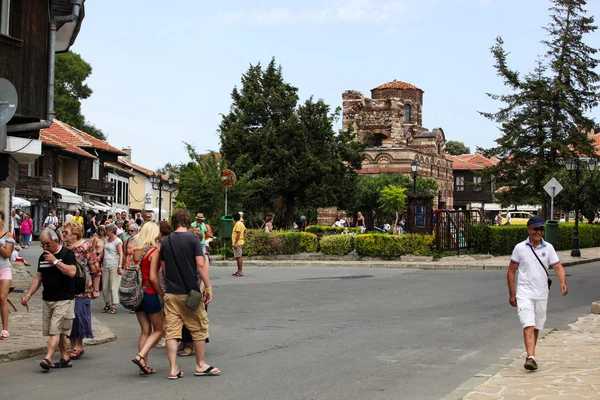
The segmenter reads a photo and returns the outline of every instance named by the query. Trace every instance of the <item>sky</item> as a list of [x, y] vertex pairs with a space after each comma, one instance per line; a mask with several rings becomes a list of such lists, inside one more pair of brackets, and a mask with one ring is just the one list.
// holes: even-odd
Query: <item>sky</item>
[[[490, 49], [498, 35], [502, 36], [510, 68], [526, 73], [532, 70], [536, 61], [546, 51], [541, 43], [547, 33], [543, 29], [549, 22], [550, 0], [220, 0], [182, 0], [169, 2], [154, 0], [87, 0], [85, 17], [80, 34], [71, 50], [80, 54], [94, 69], [86, 82], [93, 90], [92, 96], [82, 102], [82, 112], [88, 120], [106, 133], [111, 144], [119, 148], [132, 147], [132, 161], [153, 170], [168, 162], [176, 163], [189, 161], [183, 142], [191, 143], [199, 153], [219, 150], [218, 124], [231, 107], [231, 92], [251, 64], [268, 64], [272, 58], [282, 67], [284, 80], [299, 88], [300, 102], [308, 98], [322, 99], [334, 109], [342, 104], [341, 94], [346, 90], [357, 90], [370, 97], [370, 89], [395, 79], [410, 83], [424, 90], [423, 109], [423, 126], [430, 129], [442, 127], [448, 140], [462, 141], [474, 152], [477, 147], [490, 148], [499, 136], [498, 126], [479, 115], [478, 111], [496, 111], [501, 104], [489, 99], [485, 93], [506, 93], [501, 79], [496, 74]], [[600, 0], [590, 0], [587, 7], [588, 15], [600, 15]], [[600, 49], [600, 32], [596, 32], [585, 39], [588, 44]], [[596, 109], [591, 116], [600, 116]]]

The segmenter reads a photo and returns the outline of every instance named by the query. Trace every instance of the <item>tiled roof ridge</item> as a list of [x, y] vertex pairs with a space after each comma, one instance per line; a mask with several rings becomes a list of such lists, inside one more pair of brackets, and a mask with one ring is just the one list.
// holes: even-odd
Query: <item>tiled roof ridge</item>
[[107, 142], [99, 139], [89, 134], [62, 121], [55, 119], [52, 125], [49, 129], [53, 128], [55, 124], [59, 126], [64, 134], [69, 135], [72, 139], [79, 143], [70, 143], [78, 147], [90, 147], [97, 148], [104, 151], [108, 151], [120, 155], [126, 155], [126, 153], [111, 145]]
[[[132, 161], [128, 160], [123, 157], [119, 157], [119, 162], [128, 166], [131, 168], [148, 176], [150, 176], [156, 173], [158, 173], [157, 172], [141, 166], [132, 162]], [[168, 176], [163, 174], [160, 174], [163, 181], [167, 181], [168, 180]], [[177, 184], [180, 181], [177, 179], [174, 180]]]
[[420, 89], [413, 85], [412, 84], [394, 79], [394, 80], [383, 84], [371, 90], [395, 89], [410, 89], [422, 91], [422, 89]]

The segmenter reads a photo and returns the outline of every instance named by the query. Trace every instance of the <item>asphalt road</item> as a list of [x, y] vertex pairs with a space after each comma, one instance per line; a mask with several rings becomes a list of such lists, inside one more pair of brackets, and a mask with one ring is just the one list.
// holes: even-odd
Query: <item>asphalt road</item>
[[[180, 358], [180, 368], [187, 376], [177, 381], [167, 381], [168, 364], [164, 350], [152, 350], [150, 364], [159, 371], [156, 376], [140, 377], [136, 366], [130, 361], [136, 354], [138, 326], [134, 316], [121, 309], [116, 316], [100, 314], [101, 301], [94, 302], [94, 314], [118, 335], [119, 340], [109, 344], [87, 348], [84, 357], [70, 369], [42, 373], [35, 358], [0, 365], [0, 398], [11, 399], [26, 396], [96, 400], [129, 398], [168, 399], [208, 398], [212, 400], [233, 399], [439, 399], [513, 348], [523, 346], [516, 310], [508, 305], [505, 271], [453, 271], [378, 269], [341, 268], [248, 268], [244, 277], [232, 278], [233, 268], [213, 268], [211, 272], [215, 298], [209, 309], [211, 342], [207, 346], [207, 361], [224, 371], [221, 377], [193, 377], [194, 362], [192, 357]], [[600, 275], [600, 263], [567, 268], [570, 295], [561, 297], [555, 283], [549, 304], [548, 328], [565, 329], [580, 316], [588, 314], [591, 302], [597, 300], [597, 285]]]

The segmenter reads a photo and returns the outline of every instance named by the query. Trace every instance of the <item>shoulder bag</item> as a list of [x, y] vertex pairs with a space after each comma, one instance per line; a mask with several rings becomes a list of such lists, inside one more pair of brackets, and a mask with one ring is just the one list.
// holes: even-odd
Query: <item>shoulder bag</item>
[[533, 246], [529, 245], [530, 248], [533, 253], [543, 269], [547, 276], [547, 277], [548, 286], [549, 290], [552, 284], [552, 280], [549, 277], [549, 275], [547, 269], [546, 269], [533, 248]]
[[[201, 303], [202, 303], [203, 297], [202, 293], [193, 289], [188, 293], [185, 304], [187, 307], [193, 310], [197, 310]], [[170, 242], [172, 238], [170, 234], [166, 239], [167, 244], [172, 254], [177, 268], [177, 272], [180, 277], [179, 272], [179, 264], [177, 260], [177, 257]]]

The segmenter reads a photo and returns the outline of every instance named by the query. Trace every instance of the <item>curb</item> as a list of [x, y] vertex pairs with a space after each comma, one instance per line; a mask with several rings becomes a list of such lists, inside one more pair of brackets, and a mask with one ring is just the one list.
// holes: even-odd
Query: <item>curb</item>
[[[457, 400], [462, 399], [466, 396], [498, 373], [503, 369], [513, 363], [517, 359], [523, 356], [525, 353], [521, 347], [510, 351], [501, 357], [489, 366], [478, 373], [468, 380], [464, 382], [456, 389], [449, 394], [439, 400]], [[543, 339], [548, 335], [555, 331], [555, 329], [544, 329], [541, 333], [538, 341]]]

